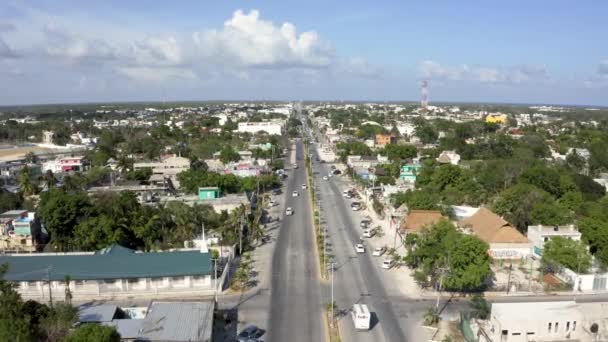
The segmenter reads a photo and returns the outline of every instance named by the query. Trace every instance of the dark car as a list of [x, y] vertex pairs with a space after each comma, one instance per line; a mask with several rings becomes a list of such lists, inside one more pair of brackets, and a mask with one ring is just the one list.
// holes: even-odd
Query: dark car
[[242, 330], [239, 334], [237, 340], [239, 342], [244, 342], [248, 341], [252, 339], [256, 339], [260, 337], [264, 334], [264, 331], [258, 328], [257, 326], [251, 325]]

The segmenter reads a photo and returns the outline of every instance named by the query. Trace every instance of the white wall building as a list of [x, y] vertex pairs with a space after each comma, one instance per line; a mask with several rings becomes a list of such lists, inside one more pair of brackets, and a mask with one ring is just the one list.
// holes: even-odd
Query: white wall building
[[249, 133], [254, 134], [260, 132], [266, 132], [272, 135], [281, 135], [283, 131], [285, 124], [285, 120], [272, 120], [274, 121], [262, 122], [242, 122], [238, 123], [238, 127], [237, 131], [241, 133]]
[[557, 236], [572, 239], [577, 241], [581, 239], [581, 234], [574, 225], [552, 226], [535, 225], [533, 226], [528, 226], [527, 236], [533, 247], [533, 255], [537, 257], [541, 256], [544, 245], [550, 239]]

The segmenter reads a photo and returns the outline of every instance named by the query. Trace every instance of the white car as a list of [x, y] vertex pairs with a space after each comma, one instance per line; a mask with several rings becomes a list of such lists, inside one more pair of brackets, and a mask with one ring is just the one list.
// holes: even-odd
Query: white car
[[305, 184], [303, 184], [301, 185], [302, 189], [307, 189], [307, 185]]
[[328, 176], [323, 176], [323, 180], [327, 181], [329, 179]]
[[364, 238], [370, 238], [374, 236], [375, 234], [375, 230], [368, 228], [364, 230], [363, 235]]
[[299, 195], [300, 194], [296, 191], [293, 191], [292, 193], [292, 197], [298, 197]]
[[293, 164], [293, 168], [296, 169], [298, 169], [298, 164]]
[[268, 202], [268, 203], [270, 207], [273, 207], [278, 205], [278, 202], [276, 200], [272, 199]]
[[355, 247], [357, 253], [365, 253], [365, 246], [362, 244], [357, 244]]
[[291, 207], [287, 207], [286, 210], [286, 215], [289, 216], [293, 215], [294, 212], [292, 208]]
[[351, 209], [354, 211], [358, 211], [362, 209], [362, 207], [361, 203], [357, 202], [353, 202], [352, 204], [351, 202]]
[[381, 256], [386, 252], [386, 248], [384, 247], [376, 247], [373, 252], [372, 255], [375, 256]]
[[385, 258], [383, 261], [382, 266], [380, 266], [384, 269], [389, 269], [393, 267], [394, 263], [395, 263], [393, 259], [389, 258]]

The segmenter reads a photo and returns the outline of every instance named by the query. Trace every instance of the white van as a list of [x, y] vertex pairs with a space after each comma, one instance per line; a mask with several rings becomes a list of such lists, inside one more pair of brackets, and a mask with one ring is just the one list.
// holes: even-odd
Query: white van
[[354, 304], [350, 314], [352, 318], [354, 323], [355, 329], [360, 330], [369, 330], [370, 326], [371, 319], [371, 315], [367, 305], [363, 304]]

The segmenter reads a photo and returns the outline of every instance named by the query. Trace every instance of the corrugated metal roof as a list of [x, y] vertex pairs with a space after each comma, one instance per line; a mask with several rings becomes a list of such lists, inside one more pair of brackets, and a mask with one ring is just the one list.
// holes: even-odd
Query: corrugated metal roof
[[151, 341], [211, 341], [213, 322], [214, 302], [156, 302], [151, 304], [147, 315], [141, 327], [139, 338]]
[[210, 275], [212, 267], [209, 253], [202, 253], [198, 251], [183, 251], [135, 253], [131, 250], [118, 246], [113, 246], [93, 254], [84, 255], [80, 254], [44, 255], [29, 254], [23, 255], [0, 256], [0, 264], [9, 263], [9, 271], [4, 275], [4, 279], [11, 281], [33, 281], [48, 280], [49, 273], [51, 280], [63, 281], [67, 275], [73, 280], [91, 280], [181, 276], [194, 275]]
[[95, 305], [86, 307], [79, 308], [79, 323], [96, 323], [107, 322], [112, 321], [118, 308], [116, 305], [108, 304], [103, 304], [99, 305]]
[[109, 322], [103, 322], [102, 325], [114, 327], [121, 337], [121, 339], [136, 339], [140, 336], [139, 332], [141, 328], [144, 321], [143, 319], [116, 319]]

